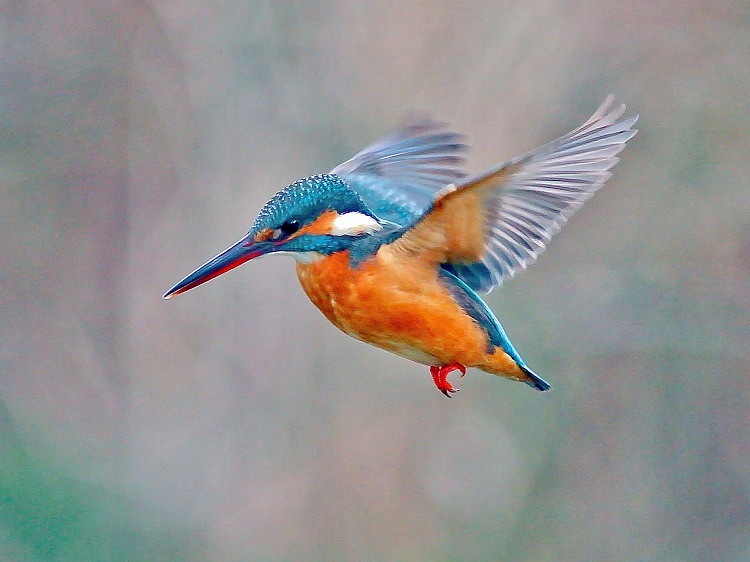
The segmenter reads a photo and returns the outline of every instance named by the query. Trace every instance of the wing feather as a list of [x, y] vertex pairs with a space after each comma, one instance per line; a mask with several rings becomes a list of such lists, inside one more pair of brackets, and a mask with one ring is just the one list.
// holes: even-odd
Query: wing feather
[[[633, 127], [639, 116], [620, 119], [625, 111], [624, 105], [612, 108], [613, 96], [609, 96], [591, 117], [575, 130], [524, 155], [502, 164], [485, 174], [462, 180], [454, 189], [440, 192], [433, 203], [411, 230], [406, 231], [396, 242], [412, 252], [423, 250], [475, 290], [486, 293], [535, 261], [553, 236], [576, 210], [598, 190], [611, 175], [610, 169], [618, 162], [617, 155], [637, 132]], [[430, 247], [430, 243], [443, 245], [443, 249]]]
[[379, 217], [401, 225], [409, 224], [423, 213], [431, 204], [437, 191], [447, 184], [457, 181], [465, 175], [461, 170], [464, 160], [463, 154], [467, 148], [461, 135], [445, 130], [445, 124], [424, 116], [415, 116], [398, 130], [368, 146], [349, 160], [334, 168], [331, 172], [343, 178], [360, 196], [371, 210]]

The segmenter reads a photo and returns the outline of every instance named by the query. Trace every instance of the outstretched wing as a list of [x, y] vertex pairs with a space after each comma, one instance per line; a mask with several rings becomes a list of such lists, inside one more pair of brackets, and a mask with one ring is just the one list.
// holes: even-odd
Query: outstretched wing
[[536, 260], [551, 238], [574, 212], [600, 188], [611, 175], [610, 169], [618, 162], [617, 155], [637, 131], [632, 128], [639, 116], [619, 120], [625, 110], [624, 104], [612, 109], [613, 96], [609, 96], [591, 118], [575, 130], [525, 155], [505, 163], [482, 175], [464, 180], [438, 194], [432, 206], [412, 229], [407, 230], [395, 243], [408, 250], [424, 253], [479, 292], [487, 292]]
[[462, 142], [463, 136], [445, 129], [445, 124], [433, 120], [425, 116], [418, 116], [407, 121], [403, 127], [369, 146], [347, 161], [334, 168], [331, 172], [343, 178], [362, 198], [367, 206], [379, 217], [401, 225], [409, 224], [419, 217], [432, 204], [436, 192], [447, 184], [457, 181], [465, 175], [461, 170], [464, 159], [462, 155], [468, 147]]

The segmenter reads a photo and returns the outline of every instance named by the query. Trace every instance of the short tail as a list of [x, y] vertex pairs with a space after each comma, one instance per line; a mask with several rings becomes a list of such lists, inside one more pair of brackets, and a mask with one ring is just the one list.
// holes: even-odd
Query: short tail
[[547, 391], [551, 389], [551, 385], [523, 364], [519, 364], [520, 369], [529, 377], [529, 380], [523, 381], [528, 385], [537, 390], [542, 391]]

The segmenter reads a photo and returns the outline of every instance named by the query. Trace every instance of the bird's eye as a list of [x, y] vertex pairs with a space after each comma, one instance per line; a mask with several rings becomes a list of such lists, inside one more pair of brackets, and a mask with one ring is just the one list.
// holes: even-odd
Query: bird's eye
[[298, 231], [300, 227], [299, 221], [294, 220], [283, 223], [280, 228], [281, 232], [288, 236]]
[[274, 230], [271, 236], [271, 240], [280, 240], [293, 234], [299, 230], [300, 226], [299, 221], [295, 220], [291, 220], [284, 223], [278, 228]]

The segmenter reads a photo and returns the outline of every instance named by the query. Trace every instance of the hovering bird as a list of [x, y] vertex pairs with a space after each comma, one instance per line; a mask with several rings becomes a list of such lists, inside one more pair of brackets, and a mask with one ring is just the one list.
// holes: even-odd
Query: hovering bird
[[338, 329], [353, 337], [429, 367], [435, 385], [447, 397], [456, 391], [446, 377], [457, 369], [463, 377], [468, 366], [521, 382], [543, 392], [551, 386], [527, 366], [511, 343], [503, 327], [478, 293], [486, 293], [534, 261], [563, 223], [606, 182], [626, 142], [638, 132], [633, 128], [638, 116], [621, 119], [626, 106], [614, 107], [611, 94], [588, 120], [573, 131], [526, 154], [499, 165], [482, 174], [468, 178], [461, 170], [465, 146], [461, 136], [445, 129], [445, 125], [424, 117], [416, 118], [326, 174], [315, 175], [295, 182], [275, 194], [261, 210], [250, 231], [238, 242], [197, 269], [163, 295], [166, 299], [190, 290], [254, 258], [271, 253], [293, 255], [299, 280], [307, 296]]

